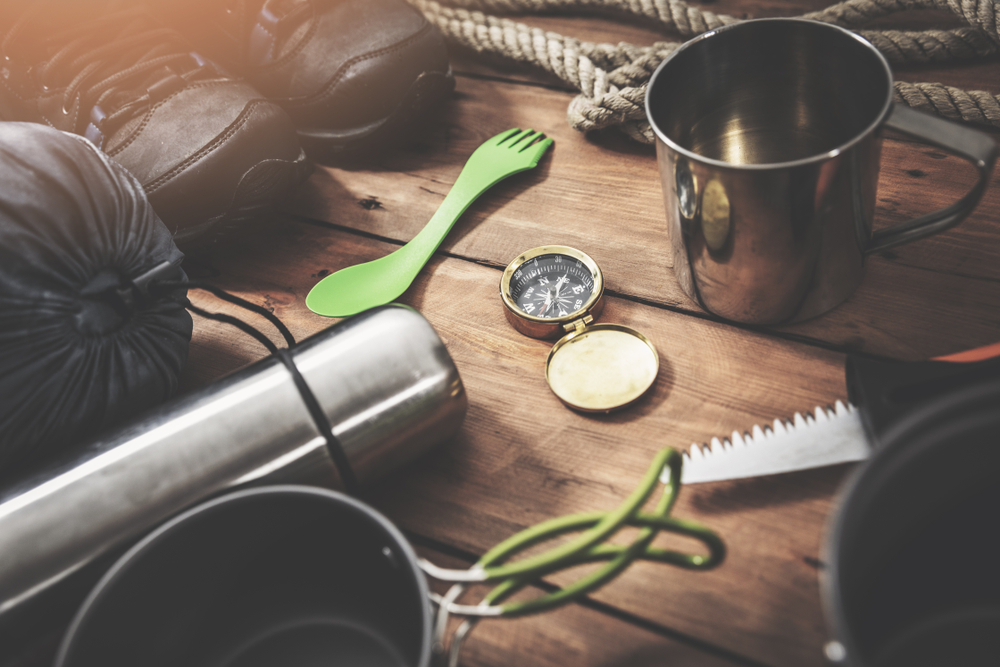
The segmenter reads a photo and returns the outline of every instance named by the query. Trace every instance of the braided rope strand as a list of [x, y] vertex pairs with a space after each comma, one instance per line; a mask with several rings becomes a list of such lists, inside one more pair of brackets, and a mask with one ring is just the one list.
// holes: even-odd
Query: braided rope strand
[[501, 14], [577, 13], [581, 10], [617, 12], [655, 20], [668, 29], [689, 37], [737, 21], [735, 17], [719, 15], [690, 6], [679, 0], [474, 0], [452, 0], [451, 4], [459, 8]]
[[998, 96], [985, 91], [967, 91], [937, 83], [919, 83], [895, 82], [895, 97], [896, 101], [922, 111], [936, 114], [949, 119], [1000, 128], [1000, 100]]
[[[736, 17], [716, 14], [687, 4], [681, 0], [452, 0], [450, 4], [459, 8], [500, 14], [579, 13], [581, 9], [625, 14], [656, 21], [664, 28], [688, 37], [738, 21]], [[806, 14], [802, 17], [832, 23], [847, 27], [862, 25], [873, 19], [909, 10], [934, 9], [951, 12], [973, 27], [982, 30], [985, 37], [1000, 45], [1000, 34], [997, 23], [997, 3], [993, 0], [846, 0], [819, 11]]]
[[[568, 124], [581, 132], [615, 126], [640, 143], [652, 143], [655, 137], [645, 117], [644, 102], [647, 83], [654, 69], [680, 44], [660, 41], [649, 46], [598, 44], [582, 41], [487, 14], [480, 10], [502, 13], [577, 12], [582, 9], [612, 11], [650, 19], [686, 37], [739, 21], [734, 17], [707, 12], [678, 0], [451, 0], [460, 7], [444, 7], [434, 0], [410, 0], [451, 42], [492, 57], [538, 67], [580, 91], [567, 108]], [[915, 31], [879, 30], [858, 31], [895, 64], [923, 64], [984, 57], [998, 53], [1000, 45], [996, 14], [1000, 4], [988, 0], [848, 0], [808, 14], [803, 17], [852, 28], [882, 16], [913, 9], [947, 9], [970, 25], [954, 29]], [[1000, 128], [1000, 98], [986, 91], [968, 91], [932, 83], [896, 83], [896, 101], [952, 119]]]
[[861, 25], [872, 19], [904, 11], [916, 9], [936, 9], [951, 12], [973, 27], [981, 30], [994, 42], [1000, 45], [1000, 32], [998, 32], [997, 17], [998, 5], [992, 0], [846, 0], [818, 12], [806, 13], [803, 17], [837, 24], [848, 28]]
[[996, 53], [1000, 47], [982, 30], [970, 26], [948, 30], [931, 29], [922, 31], [906, 31], [886, 30], [876, 31], [862, 30], [856, 31], [873, 44], [892, 64], [928, 64], [987, 57]]

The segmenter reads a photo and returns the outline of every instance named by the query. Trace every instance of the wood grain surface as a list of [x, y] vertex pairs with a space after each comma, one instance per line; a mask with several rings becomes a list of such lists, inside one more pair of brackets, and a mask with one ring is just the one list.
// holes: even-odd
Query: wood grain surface
[[[532, 665], [536, 667], [562, 667], [569, 665], [584, 667], [659, 667], [665, 665], [676, 667], [731, 667], [742, 664], [740, 660], [708, 645], [695, 645], [667, 630], [644, 623], [639, 619], [615, 612], [600, 603], [590, 602], [559, 608], [547, 616], [543, 624], [536, 617], [482, 620], [473, 630], [461, 653], [462, 664], [467, 667], [491, 667], [497, 665]], [[417, 554], [445, 567], [462, 567], [468, 565], [461, 558], [446, 555], [429, 547], [418, 547]], [[447, 590], [447, 585], [433, 583], [431, 589], [440, 594]], [[527, 591], [528, 596], [542, 594], [538, 588]], [[448, 630], [453, 630], [459, 623], [453, 622]]]
[[[467, 156], [484, 140], [509, 127], [532, 127], [556, 139], [552, 155], [535, 170], [507, 179], [471, 207], [442, 245], [444, 252], [502, 268], [525, 249], [549, 243], [571, 245], [591, 254], [604, 271], [609, 291], [650, 304], [707, 317], [682, 291], [674, 279], [661, 190], [653, 149], [609, 133], [587, 138], [566, 126], [565, 108], [572, 96], [566, 92], [505, 82], [459, 78], [458, 103], [451, 106], [445, 122], [423, 140], [373, 166], [350, 169], [322, 169], [305, 186], [290, 208], [297, 214], [401, 243], [413, 237], [427, 222], [458, 175]], [[893, 358], [917, 359], [993, 343], [1000, 320], [1000, 267], [991, 253], [1000, 239], [993, 217], [1000, 202], [1000, 173], [995, 173], [978, 209], [957, 228], [932, 239], [896, 248], [870, 258], [865, 282], [851, 298], [822, 318], [779, 329], [776, 334]], [[931, 147], [890, 139], [884, 145], [876, 217], [878, 227], [899, 223], [952, 203], [975, 181], [972, 167]], [[329, 255], [322, 269], [334, 271], [351, 263]]]
[[[367, 499], [445, 563], [471, 561], [508, 535], [542, 520], [570, 512], [613, 508], [631, 490], [655, 452], [663, 446], [681, 447], [845, 398], [843, 359], [851, 351], [898, 359], [919, 359], [995, 342], [1000, 331], [1000, 266], [995, 255], [1000, 239], [1000, 174], [995, 174], [979, 208], [955, 230], [872, 257], [864, 284], [846, 303], [814, 321], [773, 330], [727, 324], [703, 312], [682, 293], [673, 276], [654, 151], [608, 131], [585, 136], [567, 127], [564, 112], [574, 93], [544, 73], [502, 65], [456, 51], [457, 88], [453, 100], [430, 128], [370, 163], [321, 168], [267, 227], [190, 253], [189, 272], [271, 308], [301, 337], [332, 324], [306, 310], [303, 296], [319, 278], [341, 268], [384, 255], [413, 237], [434, 213], [474, 148], [507, 127], [532, 127], [555, 139], [555, 147], [538, 168], [499, 183], [468, 210], [402, 301], [420, 310], [441, 334], [467, 386], [471, 407], [460, 435], [440, 450], [366, 492]], [[819, 596], [824, 528], [849, 465], [790, 475], [687, 487], [674, 513], [714, 527], [726, 540], [730, 556], [716, 571], [698, 574], [641, 562], [581, 605], [532, 619], [482, 624], [467, 644], [468, 665], [649, 665], [672, 664], [821, 665], [827, 633]], [[552, 242], [588, 251], [603, 268], [610, 293], [602, 321], [626, 324], [648, 335], [661, 354], [661, 370], [651, 393], [626, 411], [604, 416], [586, 416], [564, 408], [545, 384], [543, 367], [551, 343], [521, 337], [504, 320], [497, 289], [502, 268], [521, 251]], [[876, 226], [896, 224], [956, 200], [974, 180], [971, 167], [939, 150], [891, 136], [884, 142]], [[264, 354], [255, 342], [231, 335], [222, 324], [198, 320], [186, 378], [188, 387], [205, 383]], [[647, 43], [672, 38], [633, 21], [553, 16], [519, 17], [529, 24], [594, 41]], [[901, 70], [897, 78], [980, 88], [1000, 79], [1000, 62]], [[713, 12], [756, 16], [795, 15], [824, 4], [732, 2], [708, 4]], [[901, 22], [909, 29], [949, 23], [948, 15], [917, 11]], [[552, 575], [547, 586], [566, 585], [578, 572]], [[231, 313], [230, 306], [200, 295], [198, 303]]]
[[[622, 323], [646, 334], [660, 351], [661, 367], [654, 389], [636, 405], [612, 415], [590, 416], [567, 410], [549, 390], [544, 380], [544, 362], [552, 343], [523, 337], [506, 324], [497, 295], [501, 269], [457, 258], [435, 258], [401, 301], [420, 309], [441, 335], [466, 383], [471, 405], [462, 431], [455, 442], [367, 492], [366, 498], [406, 530], [477, 555], [515, 532], [556, 515], [615, 507], [637, 483], [656, 451], [665, 446], [681, 447], [845, 398], [843, 354], [612, 296], [600, 321]], [[773, 664], [811, 664], [824, 637], [816, 578], [823, 521], [844, 471], [843, 467], [771, 479], [706, 485], [685, 490], [674, 514], [704, 522], [721, 533], [732, 547], [724, 568], [703, 575], [663, 567], [639, 564], [596, 597], [614, 607], [744, 657]], [[384, 255], [393, 246], [373, 241], [362, 243], [348, 233], [290, 219], [254, 239], [235, 242], [212, 253], [214, 283], [241, 296], [262, 300], [300, 336], [329, 323], [305, 311], [303, 299], [325, 258], [334, 252], [354, 263]], [[199, 320], [190, 368], [207, 367], [198, 355], [212, 356], [232, 345], [232, 335]], [[252, 345], [241, 346], [249, 360], [263, 352]], [[264, 261], [274, 268], [264, 275], [257, 269]], [[213, 309], [238, 314], [219, 303]]]
[[[385, 255], [413, 237], [435, 212], [473, 150], [487, 138], [511, 127], [534, 128], [555, 139], [555, 147], [537, 168], [499, 183], [467, 211], [401, 302], [417, 308], [440, 333], [469, 391], [469, 410], [459, 436], [411, 467], [365, 491], [364, 498], [401, 527], [425, 555], [445, 565], [469, 564], [500, 540], [539, 521], [573, 512], [614, 508], [633, 489], [657, 450], [668, 445], [679, 448], [846, 398], [842, 362], [849, 351], [893, 359], [922, 359], [996, 342], [1000, 337], [1000, 172], [995, 173], [977, 211], [951, 231], [871, 257], [863, 286], [846, 302], [821, 318], [792, 326], [766, 329], [732, 325], [702, 311], [683, 294], [674, 277], [654, 151], [609, 130], [585, 136], [567, 127], [566, 108], [575, 93], [547, 74], [454, 51], [457, 91], [432, 124], [368, 163], [319, 167], [281, 211], [261, 224], [188, 251], [187, 272], [272, 310], [300, 339], [336, 323], [306, 310], [304, 296], [320, 278], [341, 268]], [[465, 665], [584, 665], [598, 667], [680, 665], [820, 666], [827, 634], [819, 597], [824, 529], [850, 465], [793, 474], [685, 487], [673, 514], [707, 524], [724, 538], [730, 554], [714, 572], [697, 573], [640, 562], [585, 602], [533, 618], [482, 623], [468, 642]], [[523, 337], [508, 326], [497, 289], [503, 267], [522, 251], [544, 244], [567, 244], [589, 253], [603, 269], [610, 294], [601, 321], [630, 325], [650, 338], [660, 353], [660, 371], [652, 391], [631, 408], [608, 415], [585, 415], [565, 408], [546, 386], [543, 365], [552, 343]], [[877, 227], [896, 224], [957, 200], [974, 180], [972, 167], [936, 149], [895, 136], [884, 143], [876, 216]], [[266, 355], [260, 344], [224, 325], [198, 317], [182, 388], [200, 387]], [[633, 19], [595, 15], [578, 18], [558, 15], [515, 17], [525, 23], [592, 42], [684, 41]], [[1000, 91], [1000, 59], [970, 64], [897, 69], [897, 78]], [[704, 8], [741, 17], [792, 16], [824, 7], [827, 2], [717, 0]], [[959, 25], [949, 14], [922, 11], [877, 20], [873, 25], [911, 28]], [[197, 306], [240, 316], [268, 332], [267, 323], [203, 293], [191, 294]], [[553, 574], [543, 586], [564, 586], [580, 572]], [[685, 541], [661, 537], [658, 543], [693, 547]]]

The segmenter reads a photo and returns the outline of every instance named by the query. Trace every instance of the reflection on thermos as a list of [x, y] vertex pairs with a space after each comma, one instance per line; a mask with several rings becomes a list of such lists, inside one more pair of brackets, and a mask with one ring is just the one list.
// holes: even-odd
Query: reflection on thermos
[[[169, 516], [218, 492], [252, 482], [302, 482], [342, 488], [341, 476], [318, 421], [323, 417], [311, 414], [293, 374], [281, 360], [272, 356], [156, 411], [139, 422], [93, 442], [68, 462], [54, 467], [0, 496], [0, 618], [87, 564], [136, 538]], [[468, 404], [458, 371], [436, 332], [418, 312], [402, 306], [387, 306], [356, 316], [310, 338], [291, 350], [290, 358], [315, 397], [346, 457], [339, 457], [361, 485], [409, 461], [457, 432]]]

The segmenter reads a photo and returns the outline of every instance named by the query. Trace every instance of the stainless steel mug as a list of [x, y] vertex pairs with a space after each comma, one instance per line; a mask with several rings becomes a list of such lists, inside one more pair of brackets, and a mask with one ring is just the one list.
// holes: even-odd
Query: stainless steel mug
[[[733, 24], [704, 34], [682, 45], [657, 68], [648, 85], [645, 111], [654, 130], [676, 276], [684, 291], [704, 309], [732, 321], [759, 324], [791, 323], [820, 315], [846, 299], [863, 279], [867, 255], [948, 229], [964, 218], [978, 203], [997, 155], [997, 145], [987, 134], [894, 104], [892, 74], [884, 57], [868, 41], [838, 26], [802, 19], [762, 19]], [[955, 153], [975, 165], [979, 180], [964, 197], [949, 207], [887, 229], [872, 232], [882, 133], [888, 127]]]
[[[348, 473], [362, 485], [408, 462], [458, 431], [466, 412], [467, 398], [458, 371], [435, 330], [416, 310], [394, 305], [370, 310], [311, 337], [290, 350], [290, 362], [300, 373], [297, 379], [288, 365], [274, 355], [159, 409], [134, 424], [100, 437], [67, 460], [0, 494], [0, 629], [12, 623], [13, 612], [81, 569], [110, 554], [178, 512], [213, 495], [248, 484], [303, 482], [341, 489]], [[308, 386], [321, 417], [310, 409], [298, 379]], [[322, 431], [329, 427], [337, 443], [328, 442]]]

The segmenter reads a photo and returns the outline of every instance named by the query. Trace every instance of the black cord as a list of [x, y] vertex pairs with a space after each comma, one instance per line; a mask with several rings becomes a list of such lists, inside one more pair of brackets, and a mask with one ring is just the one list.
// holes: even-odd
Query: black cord
[[328, 451], [338, 470], [346, 492], [351, 495], [358, 495], [359, 485], [346, 453], [341, 443], [334, 435], [328, 418], [291, 357], [289, 350], [283, 349], [278, 351], [274, 354], [282, 360], [289, 371], [312, 417], [315, 424], [327, 442]]
[[207, 311], [191, 304], [189, 300], [177, 300], [188, 309], [203, 317], [229, 324], [238, 328], [253, 337], [266, 347], [271, 354], [276, 354], [279, 350], [270, 339], [254, 327], [239, 319], [229, 315]]
[[[161, 288], [165, 291], [184, 288], [191, 289], [200, 289], [211, 293], [221, 299], [244, 308], [260, 315], [269, 321], [281, 334], [289, 348], [294, 347], [296, 342], [290, 331], [271, 311], [261, 306], [231, 294], [211, 284], [195, 281], [157, 281], [149, 286], [153, 288]], [[269, 350], [273, 353], [274, 349], [269, 346]]]
[[[333, 433], [331, 425], [319, 402], [296, 366], [289, 350], [296, 345], [296, 341], [285, 325], [269, 310], [207, 283], [182, 281], [154, 281], [149, 284], [150, 292], [169, 297], [200, 316], [232, 325], [256, 339], [286, 366], [315, 425], [326, 441], [328, 451], [338, 471], [345, 490], [349, 495], [358, 495], [359, 484], [343, 446]], [[208, 291], [221, 299], [261, 315], [275, 326], [287, 343], [288, 349], [280, 349], [266, 336], [253, 326], [235, 317], [221, 313], [210, 312], [193, 305], [187, 297], [169, 296], [171, 292], [186, 288]]]

